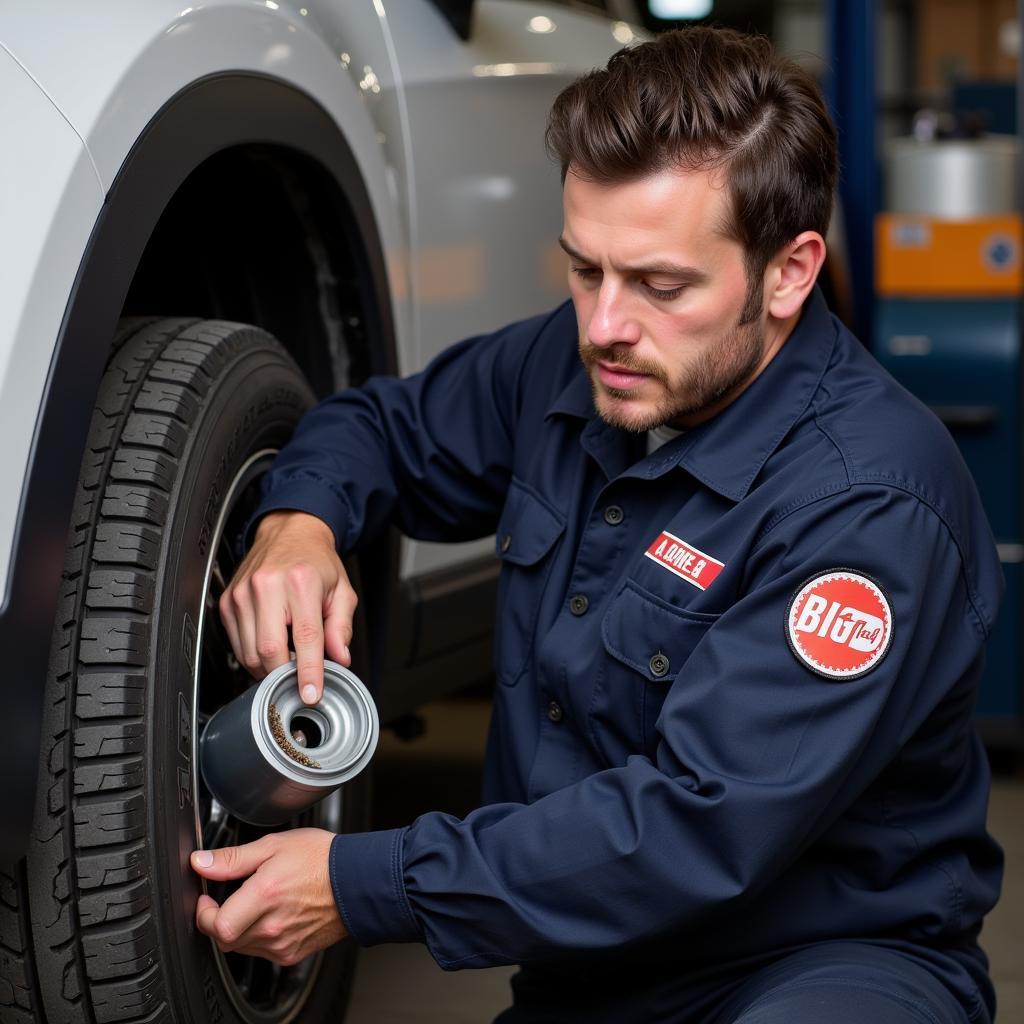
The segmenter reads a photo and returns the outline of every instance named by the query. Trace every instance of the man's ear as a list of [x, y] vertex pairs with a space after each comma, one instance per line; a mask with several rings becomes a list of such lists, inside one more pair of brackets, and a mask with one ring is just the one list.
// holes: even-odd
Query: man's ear
[[826, 254], [825, 242], [821, 235], [814, 231], [804, 231], [781, 250], [771, 262], [769, 271], [775, 270], [769, 279], [775, 281], [767, 297], [767, 307], [769, 315], [780, 320], [788, 319], [798, 313], [816, 281]]

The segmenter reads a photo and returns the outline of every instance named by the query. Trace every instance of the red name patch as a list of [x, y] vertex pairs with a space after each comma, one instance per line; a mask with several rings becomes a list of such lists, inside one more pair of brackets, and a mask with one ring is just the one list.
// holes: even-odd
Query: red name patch
[[807, 581], [791, 600], [787, 616], [787, 634], [793, 654], [815, 673], [833, 679], [852, 679], [867, 673], [884, 658], [889, 648], [892, 635], [892, 614], [888, 599], [877, 583], [860, 573], [842, 568], [820, 574]]
[[724, 568], [724, 564], [690, 545], [667, 531], [663, 531], [644, 554], [660, 565], [699, 589], [706, 590]]

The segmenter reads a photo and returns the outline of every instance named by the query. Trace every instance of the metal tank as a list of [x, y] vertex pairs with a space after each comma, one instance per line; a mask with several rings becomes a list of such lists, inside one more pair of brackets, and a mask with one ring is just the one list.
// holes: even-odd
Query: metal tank
[[1020, 140], [1014, 136], [989, 135], [976, 139], [940, 139], [924, 141], [911, 137], [893, 139], [887, 144], [885, 160], [885, 208], [889, 213], [922, 215], [948, 220], [964, 220], [1007, 213], [1018, 209], [1017, 179], [1020, 157]]

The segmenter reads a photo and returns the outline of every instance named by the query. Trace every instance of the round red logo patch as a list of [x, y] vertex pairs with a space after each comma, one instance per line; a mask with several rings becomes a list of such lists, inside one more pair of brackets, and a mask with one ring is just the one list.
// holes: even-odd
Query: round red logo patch
[[814, 672], [831, 679], [852, 679], [864, 674], [876, 666], [887, 653], [892, 635], [891, 607], [882, 589], [871, 579], [852, 570], [834, 569], [810, 578], [797, 592], [790, 603], [787, 619], [787, 636], [793, 653]]

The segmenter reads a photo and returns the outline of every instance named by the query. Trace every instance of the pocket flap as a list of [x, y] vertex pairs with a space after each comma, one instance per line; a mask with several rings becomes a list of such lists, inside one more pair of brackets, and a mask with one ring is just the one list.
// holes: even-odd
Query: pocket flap
[[497, 555], [504, 561], [516, 565], [533, 565], [546, 555], [564, 531], [566, 521], [538, 495], [526, 486], [513, 478], [500, 519], [495, 539]]
[[632, 581], [627, 581], [624, 587], [611, 602], [602, 622], [602, 639], [608, 653], [653, 682], [670, 682], [677, 674], [696, 646], [718, 617], [688, 612], [675, 608], [653, 595], [642, 592]]

